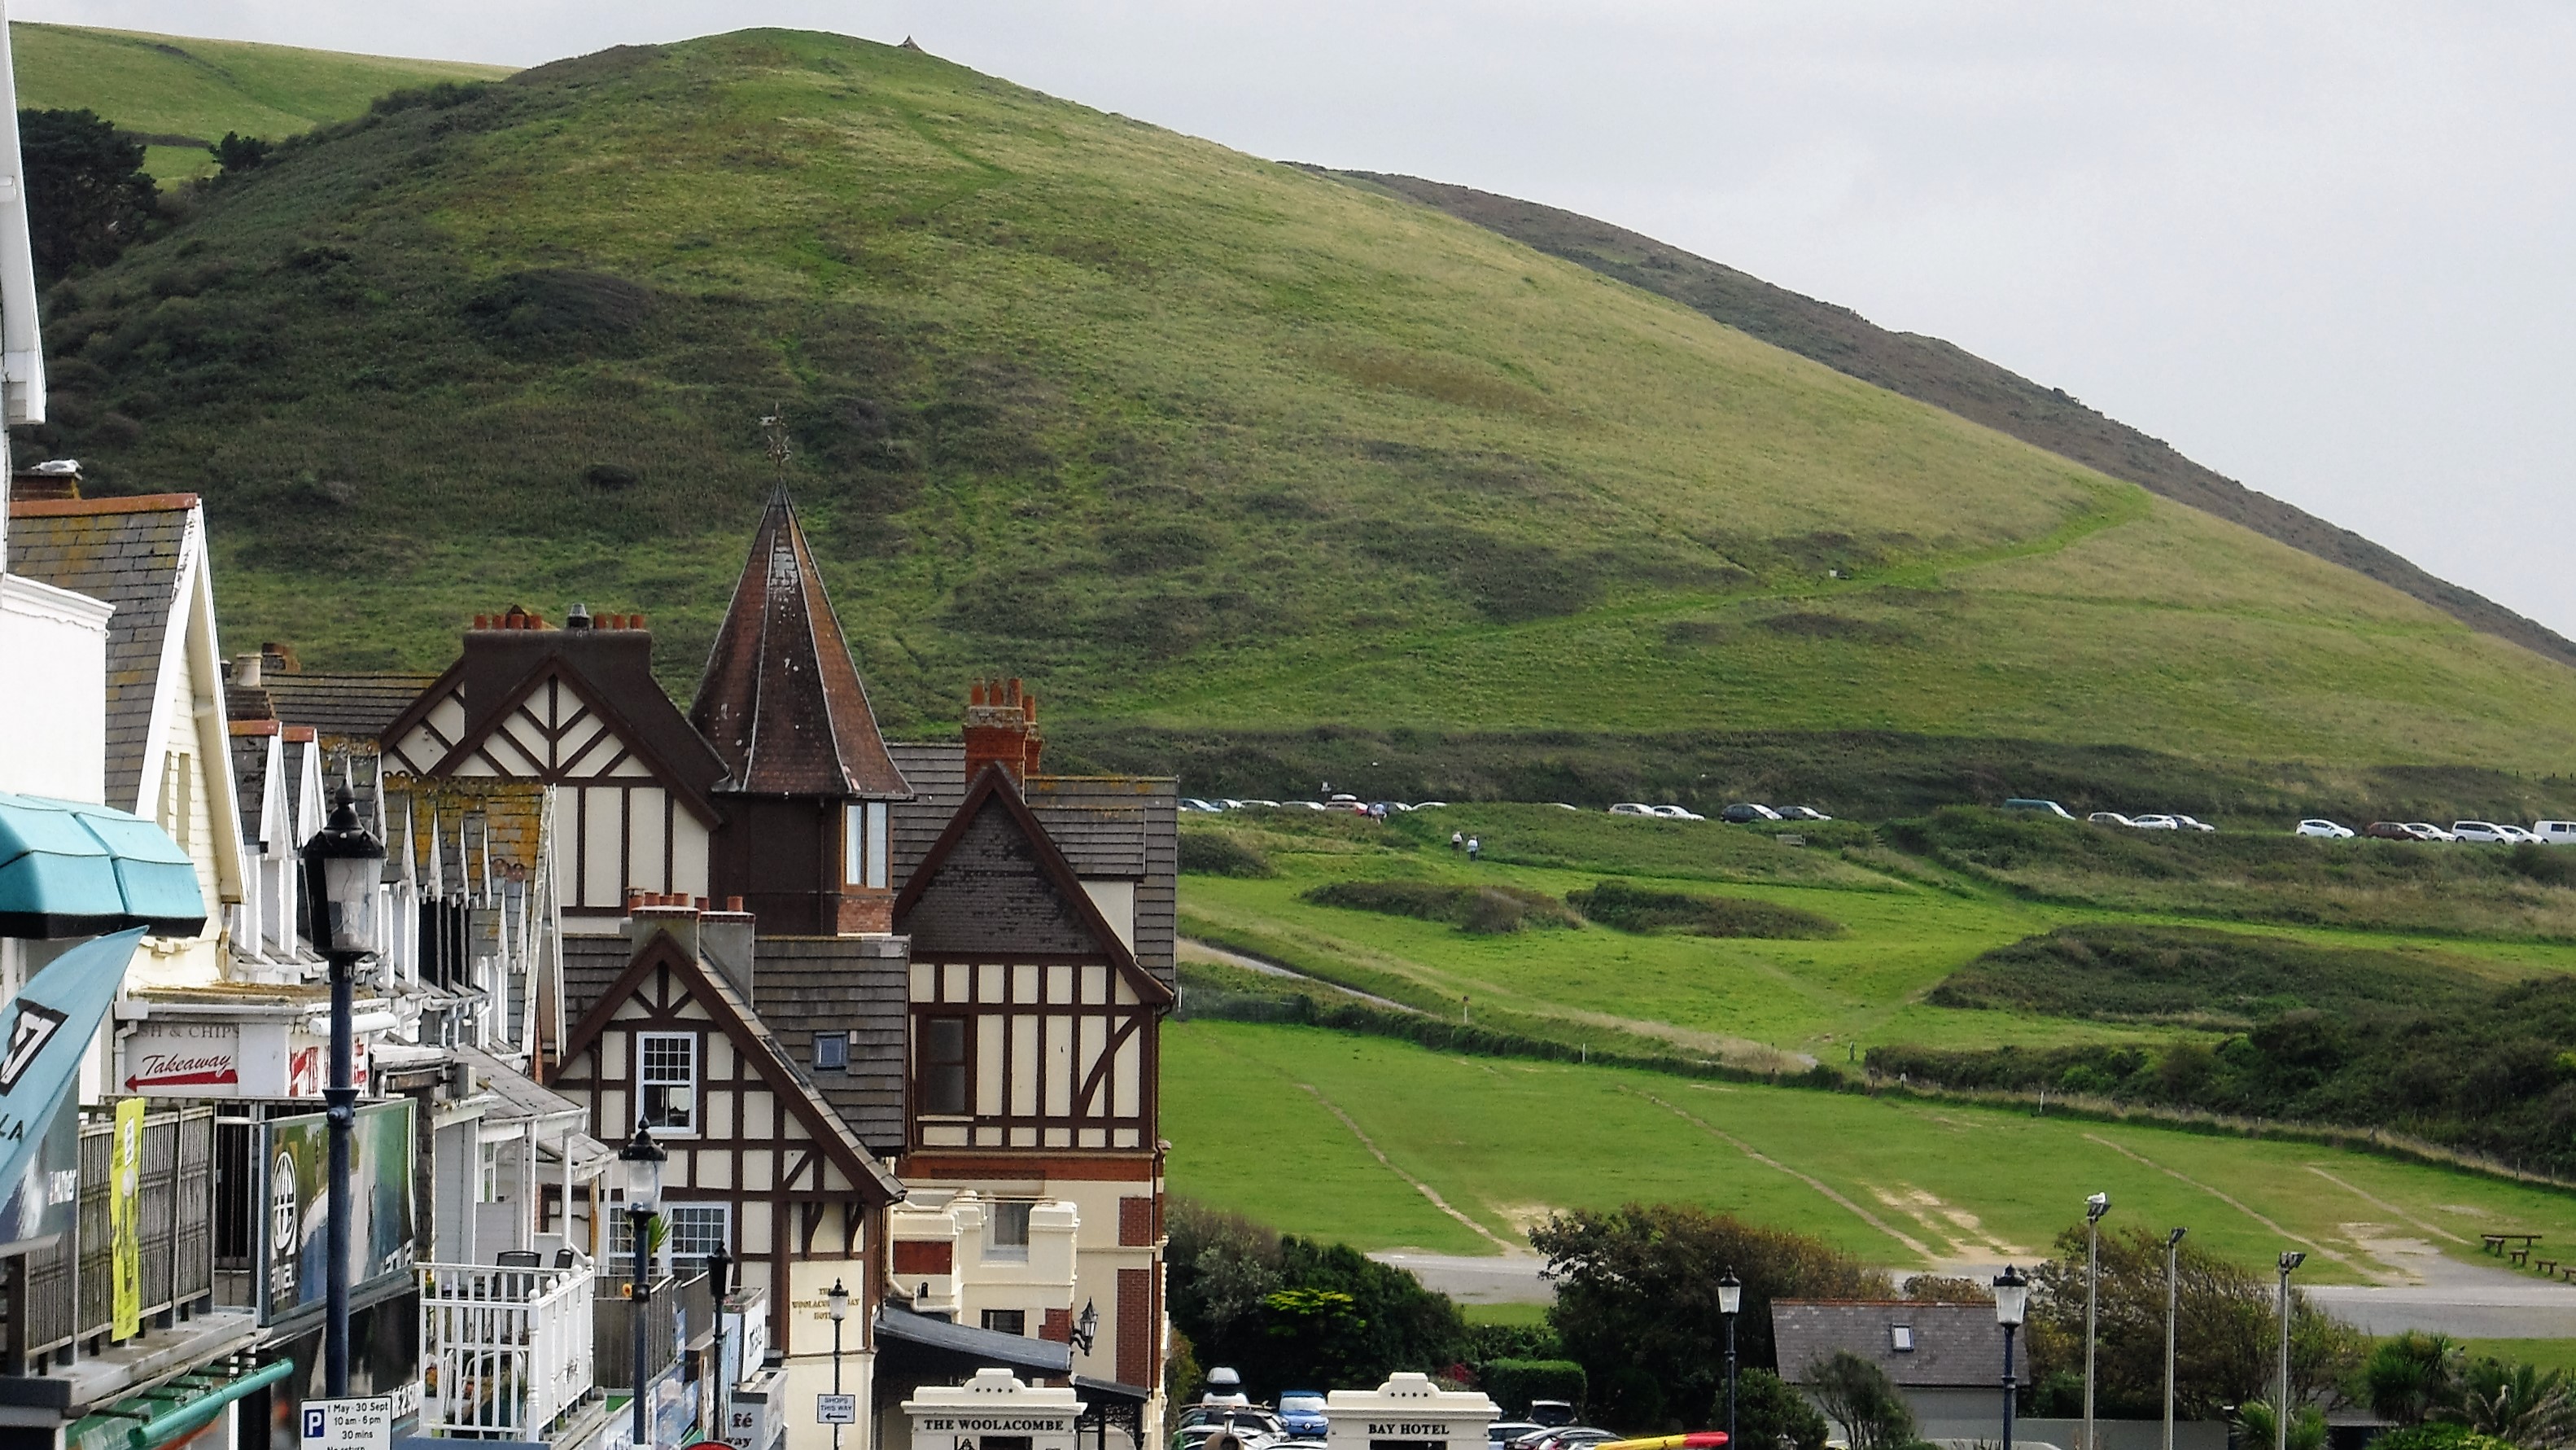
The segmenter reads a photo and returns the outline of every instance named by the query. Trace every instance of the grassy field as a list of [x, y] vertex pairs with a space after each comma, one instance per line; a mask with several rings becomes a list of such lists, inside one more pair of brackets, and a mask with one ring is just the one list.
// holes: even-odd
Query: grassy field
[[456, 62], [365, 56], [279, 46], [45, 24], [15, 23], [11, 30], [19, 103], [27, 108], [91, 109], [126, 131], [155, 138], [147, 153], [147, 168], [164, 184], [212, 173], [214, 166], [204, 147], [229, 132], [276, 141], [364, 113], [372, 100], [390, 91], [440, 82], [496, 79], [510, 68]]
[[1698, 1083], [1621, 1070], [1441, 1056], [1406, 1045], [1300, 1028], [1191, 1021], [1166, 1030], [1163, 1132], [1172, 1140], [1172, 1189], [1298, 1231], [1375, 1247], [1492, 1254], [1549, 1209], [1661, 1200], [1690, 1201], [1816, 1234], [1873, 1262], [1911, 1269], [2032, 1257], [2080, 1214], [2087, 1193], [2111, 1192], [2121, 1221], [2189, 1225], [2196, 1241], [2243, 1263], [2267, 1263], [2283, 1246], [2308, 1248], [2310, 1282], [2375, 1282], [2388, 1272], [2370, 1249], [2380, 1239], [2422, 1239], [2463, 1262], [2479, 1257], [2476, 1234], [2488, 1226], [2543, 1233], [2554, 1243], [2576, 1242], [2576, 1200], [2567, 1195], [2404, 1162], [2302, 1145], [1753, 1085]]
[[1886, 730], [2145, 747], [2212, 760], [2315, 760], [2346, 768], [2461, 762], [2537, 778], [2565, 768], [2576, 675], [2357, 575], [1727, 329], [1698, 313], [1413, 204], [1039, 95], [921, 54], [836, 37], [765, 30], [541, 66], [467, 99], [396, 107], [332, 129], [206, 199], [182, 227], [46, 299], [59, 414], [42, 445], [86, 459], [102, 489], [193, 488], [208, 497], [228, 630], [291, 639], [316, 664], [437, 666], [467, 616], [518, 602], [645, 610], [672, 678], [695, 672], [768, 479], [752, 420], [783, 405], [797, 435], [796, 484], [880, 710], [897, 729], [948, 723], [964, 679], [997, 668], [1032, 678], [1068, 728], [1264, 731], [1318, 724], [1499, 733]]
[[[1848, 1065], [1875, 1044], [1953, 1048], [2221, 1038], [2234, 1028], [2217, 1022], [2154, 1025], [2033, 1012], [1926, 1006], [1929, 991], [1980, 954], [2074, 923], [2212, 926], [2210, 914], [2179, 911], [2189, 862], [2212, 854], [2200, 840], [2122, 835], [2116, 844], [2149, 853], [2125, 875], [2098, 862], [2088, 880], [2156, 880], [2167, 890], [2167, 911], [2143, 911], [2018, 896], [1999, 881], [1867, 842], [1884, 833], [1836, 822], [1796, 848], [1764, 832], [1709, 823], [1646, 821], [1537, 806], [1465, 805], [1399, 818], [1388, 826], [1300, 812], [1190, 819], [1186, 828], [1250, 846], [1275, 874], [1265, 877], [1188, 876], [1181, 897], [1184, 931], [1426, 1010], [1455, 1015], [1464, 996], [1477, 1020], [1562, 1040], [1632, 1048], [1648, 1042], [1759, 1063], [1770, 1049]], [[2262, 933], [2336, 952], [2364, 950], [2386, 971], [2469, 976], [2490, 984], [2576, 969], [2576, 943], [2528, 936], [2518, 914], [2476, 919], [2510, 935], [2460, 936], [2453, 896], [2426, 886], [2481, 879], [2494, 858], [2391, 853], [2381, 843], [2300, 841], [2280, 836], [2237, 838], [2228, 881], [2266, 853], [2367, 881], [2376, 868], [2380, 896], [2356, 896], [2390, 929], [2365, 931], [2265, 923]], [[1306, 893], [1331, 882], [1381, 880], [1498, 884], [1562, 898], [1612, 877], [1790, 907], [1839, 924], [1844, 933], [1825, 940], [1622, 933], [1597, 926], [1485, 936], [1434, 923], [1316, 904]], [[1487, 854], [1472, 870], [1445, 847], [1452, 829], [1478, 835]], [[2573, 893], [2514, 877], [2549, 918]], [[2072, 824], [2046, 840], [2069, 846], [2113, 833]]]

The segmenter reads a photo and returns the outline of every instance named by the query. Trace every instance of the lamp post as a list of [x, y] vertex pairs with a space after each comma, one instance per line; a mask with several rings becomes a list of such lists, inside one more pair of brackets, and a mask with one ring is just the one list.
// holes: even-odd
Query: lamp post
[[[826, 1293], [827, 1311], [833, 1325], [833, 1392], [836, 1396], [842, 1393], [842, 1328], [848, 1312], [850, 1294], [836, 1275], [835, 1282]], [[833, 1450], [838, 1450], [840, 1443], [840, 1425], [836, 1422], [832, 1427]]]
[[344, 786], [336, 792], [330, 817], [303, 847], [306, 893], [311, 907], [310, 938], [328, 962], [331, 1001], [329, 1086], [325, 1090], [327, 1130], [325, 1393], [336, 1398], [349, 1393], [349, 1222], [352, 1213], [350, 1147], [355, 1111], [353, 1002], [355, 965], [381, 949], [377, 900], [386, 854], [384, 846], [358, 823], [353, 793]]
[[2289, 1297], [2289, 1277], [2304, 1261], [2305, 1253], [2298, 1251], [2283, 1251], [2278, 1260], [2280, 1334], [2278, 1372], [2278, 1390], [2275, 1402], [2276, 1450], [2287, 1450], [2287, 1430], [2290, 1413], [2291, 1383], [2291, 1305]]
[[647, 1392], [649, 1381], [647, 1318], [651, 1292], [651, 1249], [652, 1223], [660, 1204], [662, 1167], [667, 1155], [652, 1139], [647, 1122], [639, 1117], [634, 1136], [619, 1153], [633, 1254], [631, 1294], [633, 1396], [631, 1404], [631, 1433], [634, 1450], [650, 1450], [652, 1441]]
[[2086, 1212], [2088, 1255], [2083, 1427], [2081, 1450], [2099, 1450], [2095, 1427], [2095, 1409], [2098, 1289], [2098, 1223], [2110, 1208], [2109, 1195], [2097, 1192], [2088, 1198]]
[[2167, 1317], [2165, 1343], [2163, 1423], [2162, 1450], [2173, 1450], [2178, 1309], [2178, 1246], [2188, 1230], [2178, 1226], [2169, 1231], [2167, 1246]]
[[1996, 1314], [2004, 1335], [2002, 1450], [2011, 1450], [2017, 1393], [2013, 1359], [2014, 1337], [2025, 1318], [2029, 1291], [2029, 1280], [2010, 1264], [2005, 1272], [1993, 1280]]
[[704, 1259], [716, 1317], [714, 1424], [714, 1433], [710, 1438], [722, 1441], [729, 1439], [727, 1416], [727, 1393], [729, 1385], [726, 1356], [725, 1303], [730, 1285], [731, 1257], [720, 1238]]
[[1717, 1284], [1719, 1306], [1726, 1325], [1726, 1430], [1728, 1447], [1736, 1445], [1737, 1423], [1737, 1366], [1736, 1323], [1742, 1300], [1742, 1284], [1730, 1265]]

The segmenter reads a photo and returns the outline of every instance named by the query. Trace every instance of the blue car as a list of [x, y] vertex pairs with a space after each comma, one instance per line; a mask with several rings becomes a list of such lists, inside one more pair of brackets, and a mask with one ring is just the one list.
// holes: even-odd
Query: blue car
[[1276, 1411], [1289, 1437], [1300, 1439], [1322, 1439], [1326, 1434], [1329, 1426], [1325, 1415], [1326, 1399], [1322, 1393], [1309, 1390], [1292, 1390], [1281, 1393]]

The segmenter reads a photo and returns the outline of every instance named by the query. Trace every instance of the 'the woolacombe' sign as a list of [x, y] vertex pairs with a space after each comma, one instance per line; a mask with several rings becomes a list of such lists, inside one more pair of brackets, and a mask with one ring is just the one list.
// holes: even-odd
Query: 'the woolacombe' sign
[[961, 1386], [922, 1385], [901, 1407], [912, 1423], [912, 1450], [1076, 1450], [1076, 1422], [1082, 1410], [1071, 1388], [1026, 1385], [1005, 1369], [985, 1368]]

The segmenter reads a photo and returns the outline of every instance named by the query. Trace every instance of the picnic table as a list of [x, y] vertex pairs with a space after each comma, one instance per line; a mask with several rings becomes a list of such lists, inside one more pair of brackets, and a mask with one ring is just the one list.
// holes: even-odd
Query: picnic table
[[2504, 1245], [2512, 1241], [2519, 1240], [2526, 1255], [2541, 1235], [2534, 1233], [2508, 1232], [2487, 1232], [2482, 1234], [2483, 1246], [2488, 1253], [2501, 1255], [2504, 1251]]

